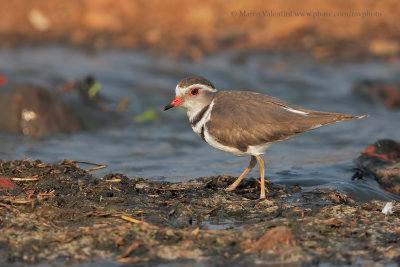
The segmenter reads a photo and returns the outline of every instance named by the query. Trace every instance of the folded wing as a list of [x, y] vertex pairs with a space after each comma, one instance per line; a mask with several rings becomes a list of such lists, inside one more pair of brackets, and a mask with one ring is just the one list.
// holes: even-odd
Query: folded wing
[[266, 95], [251, 92], [231, 91], [223, 91], [218, 93], [214, 99], [214, 103], [211, 114], [211, 119], [206, 125], [208, 132], [219, 142], [224, 145], [238, 148], [242, 151], [246, 151], [249, 145], [260, 145], [271, 142], [275, 142], [284, 140], [294, 135], [328, 124], [340, 121], [358, 119], [366, 116], [360, 116], [360, 117], [337, 113], [322, 112], [303, 109], [280, 100]]

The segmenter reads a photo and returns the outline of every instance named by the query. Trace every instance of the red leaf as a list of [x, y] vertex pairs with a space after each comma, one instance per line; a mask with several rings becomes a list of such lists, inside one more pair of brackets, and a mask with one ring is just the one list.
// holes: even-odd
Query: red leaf
[[18, 185], [11, 181], [11, 179], [6, 177], [0, 177], [0, 190], [5, 189], [17, 189], [17, 188], [21, 189], [22, 188], [18, 186]]

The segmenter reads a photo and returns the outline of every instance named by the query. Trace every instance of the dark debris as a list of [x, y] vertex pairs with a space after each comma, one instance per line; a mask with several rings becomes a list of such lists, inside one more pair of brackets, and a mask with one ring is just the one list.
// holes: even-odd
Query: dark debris
[[176, 183], [149, 180], [137, 177], [131, 179], [123, 174], [111, 173], [101, 178], [96, 178], [72, 161], [64, 161], [58, 164], [44, 164], [39, 161], [20, 160], [16, 161], [1, 161], [0, 166], [0, 175], [4, 177], [37, 177], [38, 181], [19, 181], [20, 190], [0, 190], [0, 250], [8, 262], [38, 263], [58, 261], [65, 262], [90, 261], [110, 258], [123, 263], [175, 263], [185, 261], [234, 265], [283, 263], [297, 265], [317, 264], [326, 262], [338, 264], [353, 264], [361, 260], [383, 263], [395, 262], [400, 256], [400, 224], [398, 204], [394, 202], [394, 213], [386, 216], [380, 212], [386, 203], [377, 201], [361, 204], [335, 189], [320, 190], [304, 193], [300, 187], [284, 187], [271, 183], [267, 185], [270, 192], [265, 200], [258, 200], [259, 184], [255, 179], [245, 179], [235, 192], [225, 192], [224, 188], [234, 181], [236, 177], [224, 176], [199, 178], [188, 182]]

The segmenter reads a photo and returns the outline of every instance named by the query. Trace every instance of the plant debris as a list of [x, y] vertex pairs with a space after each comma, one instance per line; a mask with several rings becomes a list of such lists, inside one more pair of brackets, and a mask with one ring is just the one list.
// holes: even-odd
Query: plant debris
[[316, 264], [320, 263], [351, 264], [366, 262], [392, 263], [400, 261], [400, 219], [399, 204], [393, 201], [393, 214], [385, 216], [381, 211], [386, 204], [382, 201], [359, 203], [335, 189], [321, 189], [305, 193], [299, 186], [283, 187], [272, 183], [268, 184], [270, 192], [265, 200], [258, 200], [260, 184], [254, 179], [245, 179], [235, 192], [225, 192], [224, 188], [234, 181], [236, 177], [222, 176], [201, 178], [187, 182], [173, 183], [137, 178], [129, 178], [123, 174], [111, 173], [101, 178], [95, 177], [87, 171], [79, 168], [75, 161], [67, 160], [57, 164], [45, 164], [38, 160], [0, 161], [0, 177], [38, 178], [7, 181], [19, 186], [0, 188], [0, 250], [4, 260], [10, 262], [39, 263], [60, 262], [71, 263], [110, 259], [120, 263], [178, 263], [184, 261], [219, 264], [241, 265], [250, 264]]

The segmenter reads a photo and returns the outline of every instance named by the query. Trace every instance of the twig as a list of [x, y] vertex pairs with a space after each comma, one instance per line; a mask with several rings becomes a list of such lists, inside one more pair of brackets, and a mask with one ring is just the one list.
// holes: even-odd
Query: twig
[[116, 182], [120, 182], [122, 180], [120, 179], [112, 179], [108, 180], [103, 180], [103, 181], [112, 183]]
[[27, 204], [32, 203], [32, 200], [20, 199], [22, 198], [18, 199], [6, 198], [2, 197], [4, 198], [0, 198], [1, 201], [10, 202], [8, 203], [15, 204]]
[[3, 203], [0, 203], [0, 206], [4, 207], [10, 210], [11, 210], [11, 206], [7, 204]]
[[146, 225], [150, 225], [146, 222], [142, 221], [126, 216], [121, 216], [122, 219], [138, 224], [141, 224], [139, 223]]
[[128, 257], [117, 259], [117, 262], [122, 263], [132, 263], [130, 264], [138, 263], [144, 261], [149, 261], [149, 258], [145, 257], [140, 257], [136, 256], [132, 258], [130, 257]]
[[100, 165], [102, 166], [92, 168], [85, 171], [87, 171], [88, 172], [96, 170], [103, 169], [107, 167], [106, 165]]
[[115, 190], [120, 192], [121, 190], [115, 187], [110, 185], [111, 188]]
[[137, 241], [136, 241], [124, 251], [119, 258], [124, 258], [129, 256], [134, 250], [140, 246], [140, 243]]
[[15, 181], [36, 181], [40, 179], [33, 177], [27, 177], [23, 178], [13, 177], [14, 178], [10, 178], [10, 180]]
[[88, 172], [101, 169], [106, 168], [107, 166], [103, 164], [93, 163], [92, 162], [80, 161], [72, 160], [73, 163], [78, 163], [97, 166], [99, 167], [95, 167], [90, 169], [85, 170]]
[[199, 228], [198, 226], [197, 228], [192, 231], [191, 234], [193, 235], [197, 235], [198, 234], [200, 229]]

